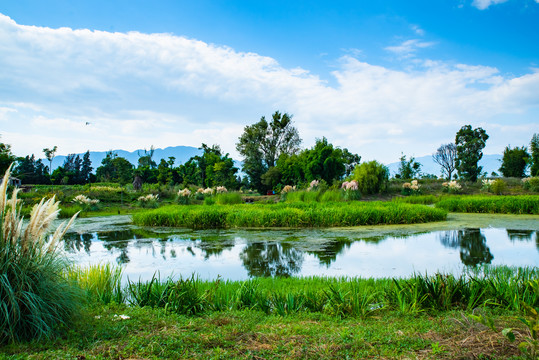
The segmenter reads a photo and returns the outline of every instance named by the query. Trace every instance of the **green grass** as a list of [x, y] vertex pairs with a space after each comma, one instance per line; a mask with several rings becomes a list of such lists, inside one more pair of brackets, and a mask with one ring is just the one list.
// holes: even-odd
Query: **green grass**
[[[432, 276], [418, 275], [403, 279], [324, 278], [263, 278], [244, 281], [202, 281], [194, 277], [177, 281], [155, 278], [151, 281], [132, 283], [124, 287], [126, 303], [104, 305], [99, 299], [91, 298], [85, 314], [65, 336], [48, 341], [13, 344], [0, 348], [4, 359], [71, 359], [83, 356], [88, 359], [127, 358], [163, 359], [190, 358], [227, 359], [300, 359], [309, 358], [332, 359], [359, 358], [487, 358], [491, 359], [522, 358], [516, 344], [509, 343], [502, 335], [490, 331], [469, 319], [472, 313], [480, 312], [495, 320], [496, 327], [512, 327], [520, 340], [524, 339], [524, 327], [515, 320], [516, 313], [512, 302], [501, 304], [490, 299], [519, 297], [532, 306], [539, 307], [539, 293], [532, 294], [530, 282], [539, 278], [538, 268], [484, 267], [464, 276], [436, 274]], [[490, 287], [489, 281], [498, 285]]]
[[396, 197], [392, 198], [393, 203], [394, 202], [405, 203], [416, 204], [420, 204], [427, 205], [434, 204], [441, 200], [445, 196], [439, 197], [441, 196], [429, 195], [411, 195], [413, 196], [400, 197]]
[[271, 227], [339, 227], [384, 224], [407, 224], [446, 220], [446, 211], [425, 206], [385, 202], [353, 202], [351, 203], [329, 203], [321, 204], [317, 203], [269, 204], [261, 204], [198, 206], [169, 206], [149, 211], [139, 212], [133, 215], [133, 222], [138, 225], [155, 226], [186, 227], [196, 229], [217, 228], [250, 227], [264, 228]]
[[452, 212], [483, 213], [521, 214], [539, 214], [539, 196], [535, 195], [525, 195], [521, 196], [453, 196], [445, 198], [436, 203], [436, 207], [442, 209]]

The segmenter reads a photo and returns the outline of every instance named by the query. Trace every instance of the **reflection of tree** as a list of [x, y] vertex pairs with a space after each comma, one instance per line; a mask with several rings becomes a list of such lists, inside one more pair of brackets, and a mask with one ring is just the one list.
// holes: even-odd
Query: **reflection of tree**
[[346, 248], [347, 249], [349, 248], [352, 242], [349, 238], [337, 238], [336, 239], [327, 243], [323, 245], [321, 249], [313, 251], [309, 251], [310, 254], [312, 254], [318, 258], [320, 263], [324, 265], [329, 268], [330, 264], [335, 261], [337, 256]]
[[488, 264], [493, 260], [493, 256], [490, 251], [490, 250], [486, 245], [486, 239], [479, 229], [463, 229], [465, 230], [451, 231], [447, 231], [440, 236], [440, 240], [443, 246], [454, 248], [460, 248], [460, 257], [463, 264], [469, 266], [473, 266], [481, 264]]
[[75, 233], [69, 233], [64, 236], [64, 246], [66, 251], [71, 252], [80, 252], [82, 247], [85, 252], [89, 254], [90, 252], [91, 245], [94, 234], [88, 233], [81, 234]]
[[202, 241], [201, 243], [197, 244], [197, 245], [201, 250], [203, 253], [206, 260], [208, 259], [212, 256], [217, 256], [221, 254], [224, 250], [233, 248], [234, 247], [234, 243], [218, 241], [206, 242]]
[[531, 241], [532, 239], [533, 234], [533, 230], [513, 230], [507, 229], [506, 231], [508, 236], [511, 241]]
[[246, 248], [241, 252], [240, 257], [243, 262], [244, 267], [247, 269], [249, 276], [267, 277], [274, 276], [288, 277], [299, 272], [303, 262], [303, 253], [288, 243], [276, 243], [254, 242], [248, 244]]

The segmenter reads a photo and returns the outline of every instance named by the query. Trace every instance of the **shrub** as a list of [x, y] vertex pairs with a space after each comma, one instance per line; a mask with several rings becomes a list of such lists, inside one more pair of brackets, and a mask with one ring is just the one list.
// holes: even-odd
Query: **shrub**
[[59, 226], [52, 237], [47, 236], [51, 223], [56, 219], [59, 212], [59, 202], [55, 201], [54, 197], [48, 200], [42, 199], [40, 203], [33, 207], [28, 224], [24, 230], [17, 197], [18, 190], [14, 190], [12, 197], [8, 200], [6, 192], [10, 169], [8, 169], [0, 186], [0, 219], [4, 231], [0, 232], [0, 343], [36, 339], [51, 337], [60, 326], [69, 324], [76, 313], [81, 299], [81, 292], [63, 277], [68, 264], [58, 244], [65, 232], [77, 215], [72, 217], [70, 222]]
[[531, 178], [526, 178], [522, 179], [524, 189], [534, 192], [539, 192], [539, 177], [529, 177]]
[[383, 165], [374, 160], [369, 162], [363, 163], [355, 167], [352, 178], [357, 182], [359, 191], [363, 194], [374, 194], [382, 192], [386, 190], [389, 177], [389, 170]]
[[240, 194], [236, 193], [229, 193], [223, 192], [225, 193], [218, 193], [215, 198], [216, 203], [220, 205], [235, 204], [239, 204], [243, 203], [243, 201]]
[[138, 205], [144, 208], [154, 208], [158, 207], [158, 205], [159, 195], [149, 194], [144, 196], [141, 196], [137, 199]]
[[492, 184], [490, 187], [491, 191], [495, 194], [500, 195], [505, 191], [506, 187], [506, 183], [501, 179], [496, 179]]

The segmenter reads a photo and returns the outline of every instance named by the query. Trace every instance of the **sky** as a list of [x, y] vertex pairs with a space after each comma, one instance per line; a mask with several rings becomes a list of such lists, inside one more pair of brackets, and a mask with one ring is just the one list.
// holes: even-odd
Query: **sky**
[[434, 153], [439, 146], [454, 141], [456, 132], [463, 126], [482, 127], [489, 134], [485, 154], [501, 154], [506, 146], [527, 146], [533, 134], [539, 132], [539, 0], [506, 0], [252, 1], [182, 1], [21, 0], [0, 2], [0, 141], [11, 145], [13, 153], [21, 157], [33, 153], [42, 158], [42, 149], [58, 146], [58, 154], [116, 149], [133, 150], [153, 147], [220, 145], [224, 152], [241, 161], [235, 145], [244, 128], [277, 111], [292, 115], [305, 149], [314, 145], [316, 139], [325, 137], [333, 144], [361, 155], [363, 160], [377, 160], [384, 163], [396, 162], [401, 154], [418, 157]]

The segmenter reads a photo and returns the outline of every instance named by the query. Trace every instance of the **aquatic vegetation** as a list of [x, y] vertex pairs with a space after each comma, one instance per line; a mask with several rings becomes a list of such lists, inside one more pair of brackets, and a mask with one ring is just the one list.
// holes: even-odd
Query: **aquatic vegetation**
[[108, 304], [112, 302], [119, 303], [124, 302], [123, 293], [121, 286], [122, 268], [120, 267], [109, 264], [96, 264], [84, 268], [80, 267], [74, 267], [69, 269], [66, 275], [68, 279], [77, 283], [82, 289], [86, 291], [88, 297], [94, 301], [96, 300], [104, 304]]
[[138, 205], [144, 208], [154, 208], [158, 206], [159, 196], [160, 195], [154, 194], [150, 194], [143, 196], [141, 196], [137, 199]]
[[10, 169], [8, 169], [0, 186], [0, 221], [2, 228], [0, 235], [0, 343], [51, 337], [59, 326], [69, 324], [77, 312], [81, 297], [76, 287], [63, 276], [68, 264], [58, 245], [63, 236], [77, 215], [75, 214], [68, 223], [64, 223], [57, 227], [52, 236], [48, 236], [53, 221], [57, 218], [59, 211], [59, 203], [53, 198], [47, 200], [43, 199], [33, 207], [28, 224], [24, 227], [17, 196], [18, 189], [14, 190], [9, 200], [7, 194], [7, 181], [10, 175]]
[[521, 196], [457, 196], [444, 198], [435, 204], [437, 208], [444, 209], [451, 212], [488, 213], [517, 214], [539, 214], [539, 196], [533, 195], [525, 195]]
[[141, 212], [133, 215], [133, 222], [138, 225], [184, 227], [195, 229], [244, 227], [337, 227], [384, 224], [406, 224], [445, 220], [447, 214], [444, 210], [418, 205], [395, 203], [372, 202], [366, 203], [353, 202], [351, 203], [295, 203], [240, 205], [219, 205], [207, 207], [193, 206], [170, 206], [148, 211]]

